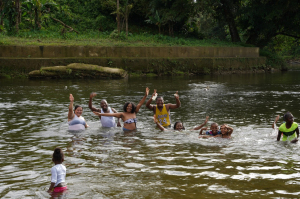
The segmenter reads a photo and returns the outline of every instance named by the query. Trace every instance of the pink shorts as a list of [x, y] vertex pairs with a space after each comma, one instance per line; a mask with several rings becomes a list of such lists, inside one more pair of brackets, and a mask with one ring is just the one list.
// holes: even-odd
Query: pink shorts
[[67, 186], [63, 187], [55, 187], [53, 191], [54, 192], [62, 192], [66, 190], [67, 190]]

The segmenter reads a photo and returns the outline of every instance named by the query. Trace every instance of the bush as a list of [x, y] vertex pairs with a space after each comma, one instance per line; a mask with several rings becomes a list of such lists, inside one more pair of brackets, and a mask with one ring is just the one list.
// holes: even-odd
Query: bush
[[263, 56], [267, 58], [266, 63], [267, 66], [272, 66], [273, 68], [282, 69], [280, 70], [285, 70], [287, 69], [287, 65], [283, 57], [279, 56], [277, 53], [273, 52], [263, 49], [261, 50], [260, 51], [260, 56]]

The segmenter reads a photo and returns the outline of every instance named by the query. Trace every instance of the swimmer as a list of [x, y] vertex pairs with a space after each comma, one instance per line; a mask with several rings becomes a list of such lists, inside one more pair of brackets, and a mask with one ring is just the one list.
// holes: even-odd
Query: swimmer
[[82, 115], [83, 109], [80, 105], [76, 105], [73, 112], [73, 108], [74, 98], [72, 94], [71, 93], [69, 97], [70, 101], [70, 102], [68, 114], [68, 118], [69, 130], [77, 131], [81, 130], [85, 130], [88, 126], [85, 120], [81, 115]]
[[[178, 121], [174, 123], [173, 129], [177, 131], [185, 130], [185, 127], [184, 127], [182, 122]], [[158, 128], [163, 131], [167, 131], [169, 129], [164, 128], [157, 119], [155, 114], [153, 117], [154, 118], [154, 122], [156, 123]], [[206, 116], [206, 121], [205, 119], [204, 123], [199, 126], [195, 127], [195, 128], [189, 130], [198, 130], [204, 126], [208, 121], [209, 120], [209, 116]]]
[[[172, 103], [164, 104], [164, 100], [162, 96], [160, 96], [156, 97], [157, 96], [156, 89], [154, 89], [154, 92], [151, 97], [146, 104], [146, 107], [151, 110], [152, 110], [154, 114], [155, 114], [158, 121], [163, 127], [171, 127], [170, 109], [175, 109], [180, 107], [181, 105], [181, 103], [179, 99], [178, 90], [174, 95], [176, 100], [176, 104], [170, 104]], [[152, 100], [156, 98], [156, 105], [151, 105]]]
[[51, 184], [47, 192], [50, 193], [53, 191], [54, 192], [62, 192], [68, 189], [67, 188], [65, 181], [66, 175], [66, 168], [62, 163], [64, 160], [64, 155], [61, 149], [60, 148], [56, 148], [52, 156], [52, 160], [55, 165], [51, 169]]
[[203, 130], [207, 130], [207, 127], [201, 129], [199, 133], [200, 137], [199, 135], [199, 138], [205, 138], [214, 137], [218, 135], [221, 135], [221, 133], [218, 129], [218, 124], [216, 123], [212, 123], [210, 127], [210, 131], [206, 131], [205, 135], [202, 135]]
[[278, 130], [278, 131], [277, 141], [280, 141], [281, 136], [283, 133], [282, 141], [290, 141], [291, 143], [295, 143], [298, 141], [299, 135], [299, 130], [298, 125], [295, 121], [294, 123], [294, 118], [292, 114], [290, 112], [286, 112], [288, 113], [284, 114], [283, 118], [285, 122], [286, 123], [281, 124]]
[[98, 116], [107, 116], [121, 118], [123, 121], [124, 122], [123, 131], [129, 131], [136, 130], [136, 126], [137, 120], [136, 115], [141, 107], [145, 101], [149, 93], [149, 89], [147, 86], [146, 90], [145, 95], [142, 99], [137, 106], [132, 102], [126, 102], [123, 108], [123, 111], [125, 112], [115, 113], [101, 113], [93, 111], [94, 114]]
[[[107, 101], [103, 99], [100, 103], [101, 109], [96, 109], [98, 108], [93, 107], [92, 102], [93, 96], [94, 98], [97, 94], [93, 92], [93, 93], [90, 94], [89, 105], [90, 110], [94, 112], [107, 113], [117, 113], [117, 111], [113, 108], [109, 107]], [[99, 118], [103, 127], [114, 127], [116, 126], [115, 119], [114, 117], [100, 116], [99, 117]], [[120, 127], [121, 127], [120, 120], [120, 118], [118, 118], [117, 126]]]
[[216, 136], [218, 137], [227, 138], [231, 138], [231, 134], [233, 133], [233, 128], [227, 125], [228, 124], [225, 124], [221, 125], [220, 129], [221, 133], [221, 135]]

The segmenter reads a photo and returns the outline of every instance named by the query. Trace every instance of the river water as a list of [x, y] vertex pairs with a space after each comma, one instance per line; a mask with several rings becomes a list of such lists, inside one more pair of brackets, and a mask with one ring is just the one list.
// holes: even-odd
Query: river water
[[[0, 95], [1, 112], [0, 123], [0, 169], [1, 173], [0, 198], [48, 198], [52, 197], [46, 192], [50, 184], [51, 157], [55, 147], [61, 147], [65, 154], [64, 164], [68, 170], [66, 180], [69, 191], [63, 197], [72, 198], [239, 198], [295, 198], [299, 196], [300, 174], [300, 145], [281, 142], [277, 142], [271, 126], [276, 115], [290, 111], [294, 114], [295, 122], [299, 122], [298, 100], [300, 96], [299, 70], [284, 73], [262, 74], [248, 74], [213, 76], [142, 78], [130, 78], [126, 80], [31, 80], [23, 79], [1, 80]], [[107, 99], [111, 107], [121, 112], [126, 100], [138, 103], [144, 94], [145, 88], [149, 86], [151, 95], [154, 88], [164, 97], [166, 103], [175, 103], [174, 93], [178, 91], [182, 105], [181, 108], [172, 110], [171, 115], [172, 121], [181, 120], [187, 129], [191, 128], [202, 123], [207, 115], [211, 117], [209, 123], [216, 122], [220, 124], [226, 123], [234, 128], [231, 140], [219, 138], [198, 139], [198, 131], [162, 132], [155, 128], [152, 118], [152, 113], [143, 105], [138, 114], [138, 132], [126, 134], [119, 128], [110, 129], [102, 128], [98, 118], [88, 108], [89, 93], [94, 92], [98, 94], [94, 99], [94, 106], [99, 108], [101, 99]], [[68, 133], [67, 116], [70, 92], [75, 97], [75, 104], [81, 104], [84, 109], [83, 114], [90, 128], [80, 133]]]

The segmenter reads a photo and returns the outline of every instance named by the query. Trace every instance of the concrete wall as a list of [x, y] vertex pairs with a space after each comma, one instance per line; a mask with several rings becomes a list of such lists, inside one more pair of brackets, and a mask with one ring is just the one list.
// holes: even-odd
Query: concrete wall
[[203, 74], [226, 71], [250, 71], [264, 65], [266, 60], [264, 57], [259, 57], [255, 58], [0, 58], [0, 73], [13, 73], [16, 71], [24, 73], [29, 73], [30, 71], [37, 70], [44, 66], [50, 66], [67, 65], [71, 63], [82, 63], [91, 64], [109, 67], [114, 67], [121, 68], [128, 71], [130, 73], [153, 73], [161, 75], [173, 74], [177, 71], [180, 71], [188, 73]]
[[180, 73], [186, 73], [205, 74], [226, 71], [232, 72], [237, 71], [250, 71], [265, 65], [266, 59], [263, 57], [259, 57], [259, 48], [239, 47], [109, 47], [65, 46], [0, 46], [0, 74], [27, 73], [34, 70], [38, 70], [42, 67], [47, 66], [67, 65], [71, 63], [80, 63], [93, 64], [101, 66], [122, 68], [130, 73], [155, 73], [161, 75], [166, 75]]
[[0, 57], [33, 58], [42, 58], [75, 57], [99, 57], [112, 58], [116, 57], [121, 58], [130, 57], [157, 58], [187, 58], [210, 57], [229, 57], [233, 58], [240, 57], [250, 57], [255, 58], [259, 57], [259, 48], [253, 47], [105, 47], [83, 46], [0, 46]]

